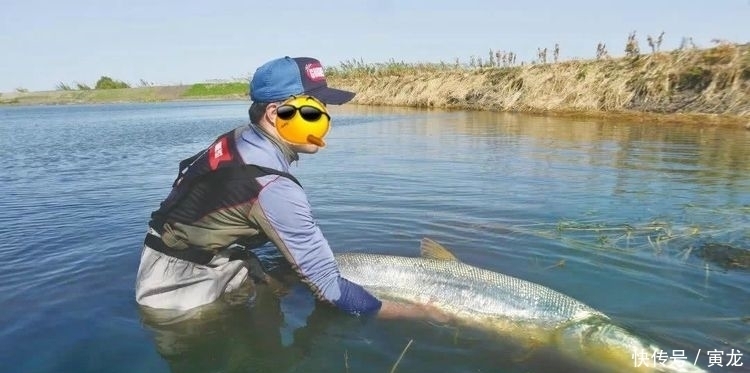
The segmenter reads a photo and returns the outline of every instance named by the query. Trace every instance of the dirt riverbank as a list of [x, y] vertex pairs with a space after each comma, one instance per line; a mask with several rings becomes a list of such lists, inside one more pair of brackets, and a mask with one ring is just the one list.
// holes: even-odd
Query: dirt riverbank
[[[561, 116], [609, 118], [618, 120], [739, 126], [750, 129], [750, 45], [722, 44], [712, 48], [660, 52], [631, 57], [565, 61], [557, 63], [536, 63], [517, 66], [454, 66], [446, 64], [409, 64], [397, 63], [344, 65], [327, 69], [329, 85], [358, 92], [353, 103], [368, 105], [381, 105], [470, 110], [489, 110]], [[220, 84], [207, 84], [193, 85], [142, 87], [136, 88], [2, 93], [0, 105], [81, 104], [125, 102], [151, 102], [185, 100], [247, 100], [247, 85], [237, 83]]]

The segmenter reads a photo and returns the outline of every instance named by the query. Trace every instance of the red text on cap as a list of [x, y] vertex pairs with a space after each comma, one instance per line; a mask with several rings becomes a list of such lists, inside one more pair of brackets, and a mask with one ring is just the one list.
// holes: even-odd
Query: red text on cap
[[309, 63], [305, 65], [305, 71], [308, 78], [313, 81], [319, 81], [325, 79], [323, 67], [318, 63]]

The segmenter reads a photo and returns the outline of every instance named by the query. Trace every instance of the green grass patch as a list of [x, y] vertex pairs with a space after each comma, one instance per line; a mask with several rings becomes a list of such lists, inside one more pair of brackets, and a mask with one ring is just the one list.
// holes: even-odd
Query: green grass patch
[[220, 96], [235, 95], [248, 96], [248, 83], [242, 82], [231, 82], [229, 83], [220, 83], [210, 84], [204, 83], [194, 84], [183, 93], [183, 97], [201, 97]]
[[20, 99], [18, 98], [14, 98], [10, 99], [0, 99], [0, 105], [5, 105], [18, 104], [20, 103]]

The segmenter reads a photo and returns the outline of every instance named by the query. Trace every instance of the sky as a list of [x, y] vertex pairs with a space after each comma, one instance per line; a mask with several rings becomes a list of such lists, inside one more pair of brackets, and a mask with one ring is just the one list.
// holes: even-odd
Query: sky
[[264, 62], [282, 56], [307, 56], [319, 59], [324, 66], [338, 66], [342, 61], [361, 60], [367, 63], [391, 61], [468, 63], [472, 56], [488, 59], [489, 50], [515, 52], [518, 62], [535, 60], [537, 48], [560, 46], [560, 59], [594, 58], [598, 42], [605, 43], [610, 56], [622, 56], [629, 32], [635, 31], [642, 51], [648, 51], [647, 35], [657, 36], [664, 31], [662, 50], [677, 49], [683, 37], [691, 37], [698, 47], [710, 47], [712, 38], [741, 43], [750, 43], [750, 0], [678, 0], [584, 1], [521, 0], [512, 2], [497, 0], [424, 1], [420, 0], [243, 1], [73, 0], [62, 1], [2, 0], [0, 4], [0, 92], [54, 90], [61, 82], [72, 86], [77, 82], [93, 86], [102, 75], [137, 86], [143, 81], [158, 85], [188, 84], [218, 80], [246, 79]]

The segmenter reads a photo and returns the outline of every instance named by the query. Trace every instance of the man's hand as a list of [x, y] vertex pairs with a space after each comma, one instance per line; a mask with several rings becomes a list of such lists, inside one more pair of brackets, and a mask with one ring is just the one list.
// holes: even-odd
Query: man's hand
[[377, 315], [378, 318], [387, 319], [422, 319], [440, 323], [448, 323], [451, 319], [450, 315], [444, 311], [433, 305], [427, 304], [416, 304], [395, 302], [381, 299], [382, 305], [380, 310]]

